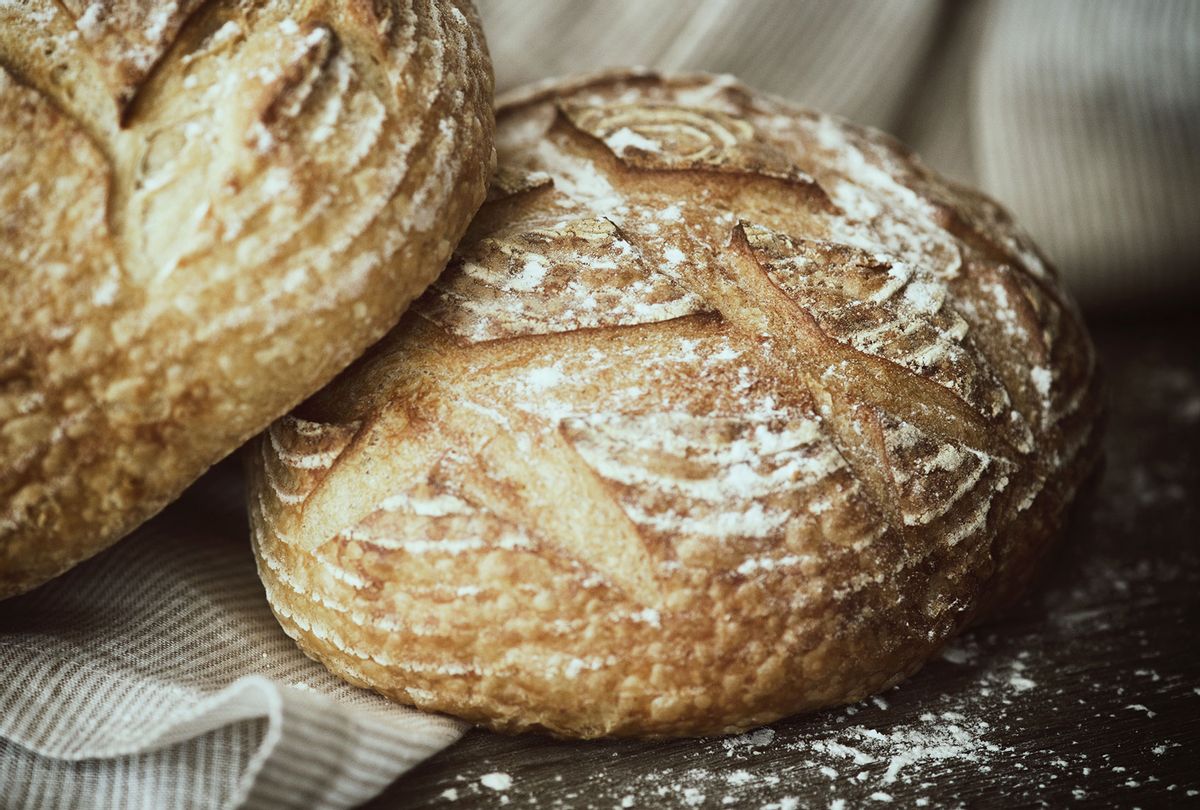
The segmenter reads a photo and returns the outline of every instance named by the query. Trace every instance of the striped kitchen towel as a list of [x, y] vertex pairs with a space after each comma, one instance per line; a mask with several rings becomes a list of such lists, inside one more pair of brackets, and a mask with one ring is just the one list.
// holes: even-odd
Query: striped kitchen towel
[[412, 710], [340, 681], [298, 650], [272, 617], [254, 568], [244, 516], [241, 475], [235, 464], [227, 461], [198, 482], [183, 498], [117, 546], [28, 595], [0, 602], [0, 808], [345, 808], [367, 801], [408, 768], [460, 738], [466, 724]]
[[731, 73], [753, 87], [893, 133], [913, 147], [933, 168], [983, 189], [1005, 204], [1055, 263], [1083, 304], [1104, 307], [1187, 300], [1181, 294], [1200, 290], [1200, 245], [1196, 224], [1200, 203], [1200, 3], [1193, 0], [975, 0], [673, 0], [667, 3], [636, 0], [477, 0], [495, 66], [498, 92], [545, 77], [633, 64], [669, 70]]

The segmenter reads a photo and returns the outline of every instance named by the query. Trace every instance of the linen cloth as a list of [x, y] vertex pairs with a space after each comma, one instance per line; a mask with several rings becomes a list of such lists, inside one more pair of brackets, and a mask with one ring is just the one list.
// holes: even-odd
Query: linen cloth
[[274, 621], [256, 574], [245, 518], [240, 470], [232, 459], [215, 468], [173, 505], [118, 545], [30, 594], [0, 602], [0, 808], [147, 808], [344, 808], [365, 802], [411, 766], [458, 739], [467, 726], [457, 721], [412, 710], [340, 681], [300, 652]]
[[[628, 64], [734, 73], [752, 86], [891, 131], [915, 147], [932, 166], [994, 193], [1034, 235], [1086, 304], [1173, 298], [1196, 287], [1200, 250], [1195, 224], [1200, 205], [1200, 3], [1183, 0], [1002, 0], [995, 2], [836, 0], [478, 0], [501, 90], [544, 77]], [[177, 503], [116, 547], [29, 595], [0, 603], [0, 808], [133, 808], [346, 807], [365, 801], [409, 767], [460, 737], [464, 724], [411, 711], [344, 684], [303, 656], [276, 625], [254, 572], [237, 466], [228, 462], [204, 478]]]
[[1200, 289], [1200, 240], [1196, 224], [1200, 207], [1200, 4], [1191, 0], [792, 0], [477, 0], [495, 65], [498, 92], [544, 77], [625, 65], [731, 73], [753, 87], [890, 132], [913, 147], [927, 163], [954, 178], [982, 188], [1006, 205], [1060, 270], [1083, 304], [1103, 308], [1169, 301]]

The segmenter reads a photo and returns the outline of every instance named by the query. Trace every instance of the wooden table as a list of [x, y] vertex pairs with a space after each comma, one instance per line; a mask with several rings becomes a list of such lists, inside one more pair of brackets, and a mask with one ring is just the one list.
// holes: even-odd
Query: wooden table
[[1032, 595], [1007, 615], [963, 637], [909, 682], [868, 702], [783, 721], [741, 736], [658, 742], [619, 741], [569, 742], [534, 736], [504, 737], [478, 730], [400, 779], [368, 808], [467, 807], [690, 807], [817, 808], [906, 806], [1200, 806], [1200, 560], [1198, 556], [1200, 477], [1200, 324], [1178, 317], [1108, 324], [1094, 331], [1109, 383], [1110, 399], [1106, 468], [1100, 481], [1078, 508], [1067, 538]]

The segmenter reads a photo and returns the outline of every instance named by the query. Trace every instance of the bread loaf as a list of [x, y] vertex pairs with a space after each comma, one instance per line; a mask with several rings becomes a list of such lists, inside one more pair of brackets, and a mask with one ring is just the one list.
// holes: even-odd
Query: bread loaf
[[483, 198], [493, 159], [490, 63], [469, 0], [426, 0], [232, 3], [34, 0], [0, 6], [0, 480], [0, 597], [24, 591], [110, 544], [161, 508], [204, 470], [330, 379], [384, 333], [441, 269]]
[[250, 507], [259, 570], [278, 620], [306, 651], [352, 682], [426, 709], [448, 712], [506, 731], [540, 729], [563, 735], [685, 735], [736, 731], [798, 712], [861, 699], [912, 674], [960, 629], [1015, 593], [1059, 530], [1065, 511], [1097, 457], [1098, 407], [1092, 346], [1070, 299], [1042, 257], [994, 201], [944, 181], [884, 134], [756, 94], [728, 78], [627, 73], [550, 84], [510, 97], [497, 111], [500, 172], [449, 268], [384, 340], [322, 392], [271, 427], [250, 456]]

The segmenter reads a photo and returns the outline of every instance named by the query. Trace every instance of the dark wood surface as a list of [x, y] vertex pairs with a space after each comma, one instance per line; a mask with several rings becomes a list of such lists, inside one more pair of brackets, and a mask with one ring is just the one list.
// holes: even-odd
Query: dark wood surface
[[1179, 317], [1094, 327], [1110, 390], [1105, 469], [1078, 506], [1066, 540], [1050, 560], [1041, 582], [1017, 608], [960, 639], [910, 681], [869, 702], [787, 720], [738, 737], [651, 742], [625, 741], [572, 742], [532, 736], [505, 737], [477, 730], [397, 781], [368, 808], [483, 807], [693, 807], [814, 808], [910, 806], [1200, 806], [1200, 506], [1200, 327]]

